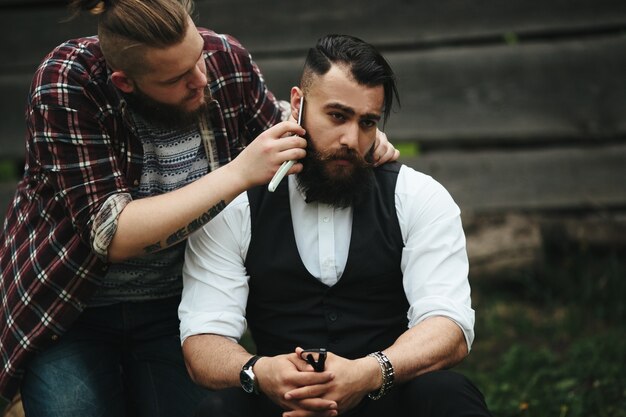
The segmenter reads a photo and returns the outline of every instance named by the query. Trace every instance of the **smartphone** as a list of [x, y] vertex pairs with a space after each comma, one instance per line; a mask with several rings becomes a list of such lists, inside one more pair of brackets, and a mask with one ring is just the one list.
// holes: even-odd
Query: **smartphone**
[[[296, 161], [292, 160], [288, 161], [284, 161], [278, 171], [277, 171], [268, 185], [268, 191], [273, 192], [275, 191], [280, 182], [286, 174]], [[297, 121], [298, 125], [302, 126], [302, 122], [304, 110], [304, 96], [301, 96], [299, 105], [298, 119]]]
[[324, 348], [317, 348], [315, 349], [304, 349], [301, 353], [301, 358], [310, 364], [314, 368], [315, 372], [323, 372], [325, 368], [325, 362], [327, 355], [327, 350]]

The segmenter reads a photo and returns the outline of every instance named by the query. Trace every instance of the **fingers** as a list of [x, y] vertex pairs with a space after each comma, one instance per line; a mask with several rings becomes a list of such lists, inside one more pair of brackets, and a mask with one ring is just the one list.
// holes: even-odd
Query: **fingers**
[[333, 373], [325, 371], [326, 372], [299, 372], [296, 374], [292, 375], [289, 381], [291, 383], [295, 386], [301, 386], [299, 387], [314, 385], [322, 385], [332, 381], [335, 377]]
[[378, 166], [388, 162], [397, 160], [400, 156], [400, 152], [389, 142], [385, 133], [377, 129], [376, 138], [374, 146], [373, 158], [374, 166]]
[[297, 408], [283, 413], [283, 417], [301, 417], [299, 416], [307, 417], [334, 416], [339, 415], [337, 410], [338, 406], [335, 401], [327, 400], [317, 398], [315, 399], [308, 399], [292, 403]]
[[[265, 142], [268, 150], [273, 150], [279, 158], [280, 163], [290, 160], [296, 161], [303, 158], [306, 154], [304, 149], [307, 145], [306, 139], [300, 137], [305, 134], [305, 130], [298, 125], [292, 122], [282, 122], [269, 129], [261, 135], [265, 138]], [[289, 175], [301, 171], [301, 166], [297, 166], [289, 171]]]
[[296, 123], [292, 121], [286, 121], [277, 124], [265, 131], [262, 135], [266, 135], [275, 138], [281, 138], [285, 136], [294, 135], [303, 136], [306, 132], [304, 128], [300, 126]]
[[324, 385], [314, 385], [310, 386], [306, 386], [294, 389], [285, 393], [284, 397], [288, 400], [302, 400], [304, 399], [321, 397], [328, 391], [328, 387]]

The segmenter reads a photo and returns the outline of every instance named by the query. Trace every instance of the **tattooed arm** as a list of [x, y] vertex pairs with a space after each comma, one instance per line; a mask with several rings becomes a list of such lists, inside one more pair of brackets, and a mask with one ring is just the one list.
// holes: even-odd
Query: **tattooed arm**
[[[124, 207], [119, 216], [115, 233], [109, 246], [107, 255], [110, 262], [118, 262], [147, 253], [155, 252], [184, 240], [188, 235], [204, 225], [238, 195], [253, 186], [268, 183], [283, 161], [301, 159], [305, 154], [306, 140], [296, 136], [287, 136], [288, 134], [303, 135], [305, 131], [294, 122], [282, 122], [264, 132], [253, 141], [230, 163], [177, 190], [157, 196], [132, 201]], [[299, 172], [302, 168], [301, 164], [296, 164], [290, 169], [289, 174]]]

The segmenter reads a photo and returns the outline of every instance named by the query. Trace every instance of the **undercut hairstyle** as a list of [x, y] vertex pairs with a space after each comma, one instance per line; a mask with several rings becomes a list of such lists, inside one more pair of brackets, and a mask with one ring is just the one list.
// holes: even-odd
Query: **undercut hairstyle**
[[193, 0], [71, 0], [70, 7], [75, 15], [82, 11], [98, 16], [98, 35], [101, 49], [107, 62], [112, 69], [125, 71], [129, 76], [138, 76], [150, 70], [144, 60], [144, 55], [147, 48], [166, 48], [180, 43], [184, 38], [189, 24], [188, 20], [193, 10]]
[[389, 117], [392, 107], [394, 98], [400, 104], [394, 72], [383, 56], [377, 51], [375, 47], [360, 39], [352, 36], [332, 34], [319, 39], [315, 47], [309, 49], [305, 62], [300, 82], [300, 86], [305, 95], [312, 85], [316, 76], [321, 76], [327, 73], [333, 64], [346, 66], [357, 83], [368, 87], [383, 86], [384, 94], [383, 125]]

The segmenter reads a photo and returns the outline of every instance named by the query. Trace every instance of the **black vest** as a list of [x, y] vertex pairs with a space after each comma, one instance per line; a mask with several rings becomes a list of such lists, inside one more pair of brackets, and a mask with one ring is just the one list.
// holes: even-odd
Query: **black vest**
[[250, 276], [246, 317], [259, 354], [269, 356], [293, 352], [296, 346], [307, 348], [323, 348], [348, 358], [357, 358], [389, 346], [407, 329], [408, 303], [404, 292], [400, 267], [403, 244], [395, 207], [394, 192], [400, 165], [394, 162], [375, 169], [375, 184], [364, 203], [354, 207], [352, 233], [347, 263], [341, 279], [332, 287], [323, 284], [309, 273], [300, 258], [295, 240], [290, 211], [287, 181], [283, 181], [274, 193], [269, 193], [266, 186], [251, 189], [248, 193], [250, 207], [252, 236], [245, 265]]

